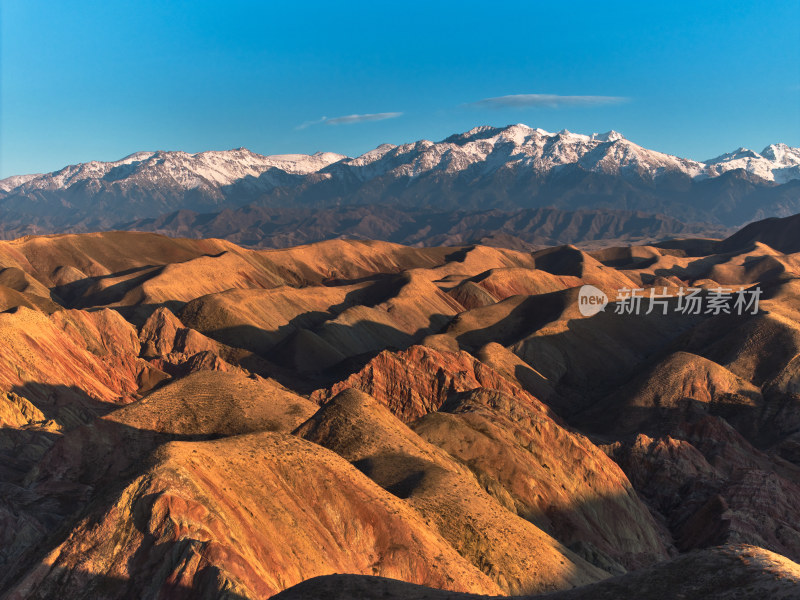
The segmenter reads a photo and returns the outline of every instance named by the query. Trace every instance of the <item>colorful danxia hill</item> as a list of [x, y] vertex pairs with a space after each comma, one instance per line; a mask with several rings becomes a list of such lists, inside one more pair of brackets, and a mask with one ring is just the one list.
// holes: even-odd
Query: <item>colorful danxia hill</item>
[[[800, 599], [800, 215], [754, 222], [728, 237], [686, 237], [648, 244], [508, 249], [502, 243], [416, 247], [381, 241], [335, 239], [281, 249], [248, 248], [223, 239], [185, 239], [133, 231], [38, 235], [0, 242], [0, 599], [349, 599], [432, 600], [509, 597], [556, 600]], [[588, 316], [580, 303], [586, 288], [609, 303]], [[700, 301], [687, 310], [688, 293]], [[337, 157], [319, 157], [320, 168]]]

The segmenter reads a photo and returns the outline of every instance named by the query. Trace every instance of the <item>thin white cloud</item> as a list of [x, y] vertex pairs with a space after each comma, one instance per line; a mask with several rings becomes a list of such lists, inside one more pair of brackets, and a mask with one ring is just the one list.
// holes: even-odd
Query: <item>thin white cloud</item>
[[314, 125], [321, 124], [327, 121], [327, 117], [324, 116], [319, 119], [305, 122], [301, 124], [296, 127], [297, 130], [301, 130], [309, 127]]
[[572, 96], [548, 94], [517, 94], [483, 99], [466, 105], [477, 108], [497, 109], [516, 108], [535, 108], [539, 107], [552, 108], [596, 106], [620, 104], [630, 101], [630, 98], [614, 96]]
[[322, 124], [334, 126], [339, 125], [346, 125], [372, 121], [377, 121], [396, 118], [402, 116], [403, 112], [383, 112], [385, 113], [362, 114], [355, 114], [331, 118], [325, 117], [312, 121], [308, 121], [298, 126], [297, 129], [304, 129], [311, 126]]
[[364, 114], [356, 114], [328, 119], [327, 119], [325, 123], [329, 125], [352, 124], [370, 121], [377, 121], [395, 118], [402, 116], [403, 112], [384, 112], [386, 113]]

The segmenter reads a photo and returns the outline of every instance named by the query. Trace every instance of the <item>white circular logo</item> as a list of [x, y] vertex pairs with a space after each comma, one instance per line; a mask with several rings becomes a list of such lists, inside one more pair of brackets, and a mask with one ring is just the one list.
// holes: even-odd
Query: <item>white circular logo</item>
[[584, 316], [592, 316], [604, 310], [608, 302], [608, 298], [605, 293], [596, 287], [588, 284], [581, 286], [578, 297], [579, 311]]

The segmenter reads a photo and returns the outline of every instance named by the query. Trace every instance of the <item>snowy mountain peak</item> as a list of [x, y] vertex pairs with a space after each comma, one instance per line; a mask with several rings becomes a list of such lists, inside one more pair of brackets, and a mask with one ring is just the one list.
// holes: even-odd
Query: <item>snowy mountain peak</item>
[[608, 142], [612, 142], [625, 139], [622, 134], [613, 130], [611, 130], [605, 133], [593, 133], [590, 138], [595, 141]]
[[497, 136], [502, 130], [502, 129], [490, 126], [479, 126], [473, 128], [466, 132], [452, 135], [441, 141], [442, 144], [455, 144], [462, 145], [467, 143], [490, 138]]
[[147, 151], [139, 151], [131, 154], [118, 161], [121, 164], [128, 164], [134, 162], [138, 162], [149, 159], [149, 158], [158, 153], [157, 152]]
[[732, 152], [725, 153], [712, 159], [705, 161], [705, 163], [711, 165], [719, 164], [742, 159], [752, 159], [750, 158], [758, 159], [762, 156], [748, 148], [740, 147]]
[[380, 145], [374, 149], [367, 152], [359, 156], [358, 159], [363, 159], [364, 162], [367, 162], [379, 159], [389, 152], [397, 148], [397, 146], [389, 143], [385, 143]]
[[731, 170], [741, 169], [768, 181], [783, 183], [793, 179], [800, 179], [800, 148], [794, 148], [782, 143], [767, 146], [760, 154], [752, 150], [742, 147], [732, 152], [721, 155], [713, 159], [706, 161], [709, 175], [718, 175]]
[[786, 166], [800, 165], [800, 148], [793, 148], [784, 143], [770, 144], [762, 151], [761, 155], [766, 158]]

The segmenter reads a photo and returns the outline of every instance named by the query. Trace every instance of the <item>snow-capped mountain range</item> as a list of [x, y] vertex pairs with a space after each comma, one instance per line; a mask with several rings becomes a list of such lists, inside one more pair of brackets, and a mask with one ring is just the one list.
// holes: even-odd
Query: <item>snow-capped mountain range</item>
[[418, 209], [432, 207], [460, 210], [554, 207], [571, 209], [606, 208], [668, 213], [679, 218], [719, 222], [730, 227], [757, 218], [800, 210], [800, 149], [773, 143], [760, 153], [742, 148], [702, 163], [640, 147], [615, 131], [599, 134], [553, 133], [519, 124], [501, 128], [484, 126], [434, 142], [425, 140], [399, 145], [384, 144], [356, 158], [328, 152], [309, 155], [296, 154], [263, 156], [244, 149], [201, 152], [138, 152], [117, 161], [80, 163], [48, 174], [15, 176], [0, 181], [0, 213], [5, 223], [40, 222], [46, 230], [68, 230], [83, 222], [85, 227], [105, 228], [140, 219], [155, 218], [180, 209], [211, 213], [253, 205], [287, 208], [379, 204]]
[[710, 172], [716, 174], [735, 169], [740, 169], [769, 181], [781, 183], [800, 178], [800, 148], [791, 147], [783, 143], [768, 145], [760, 154], [744, 147], [705, 162]]
[[6, 192], [63, 189], [79, 183], [95, 180], [110, 182], [148, 181], [181, 186], [187, 189], [230, 185], [247, 178], [256, 178], [273, 169], [292, 175], [319, 173], [328, 179], [341, 172], [348, 172], [363, 181], [391, 173], [397, 176], [415, 177], [434, 171], [454, 173], [478, 164], [487, 172], [514, 165], [542, 174], [569, 165], [578, 165], [586, 171], [613, 174], [632, 173], [639, 177], [656, 178], [667, 173], [682, 173], [693, 178], [713, 177], [734, 169], [741, 169], [764, 180], [780, 183], [800, 178], [800, 149], [781, 144], [770, 145], [760, 153], [742, 148], [704, 162], [693, 161], [641, 147], [615, 131], [586, 135], [563, 131], [555, 133], [518, 124], [503, 128], [479, 127], [439, 142], [425, 140], [401, 145], [384, 144], [356, 158], [330, 152], [320, 152], [312, 155], [294, 154], [263, 156], [242, 148], [226, 151], [210, 151], [193, 154], [179, 151], [137, 152], [117, 161], [108, 162], [94, 161], [69, 166], [49, 174], [11, 176], [0, 181], [0, 189]]
[[48, 174], [14, 176], [0, 181], [0, 189], [10, 192], [17, 189], [32, 190], [38, 189], [45, 190], [65, 189], [74, 185], [94, 180], [109, 182], [149, 182], [180, 186], [189, 189], [205, 186], [224, 186], [249, 177], [257, 177], [273, 168], [292, 175], [305, 175], [318, 171], [329, 164], [348, 158], [343, 155], [325, 152], [312, 155], [294, 154], [265, 156], [254, 153], [244, 148], [226, 151], [210, 151], [191, 154], [180, 151], [137, 152], [119, 160], [110, 162], [94, 161], [72, 165]]

